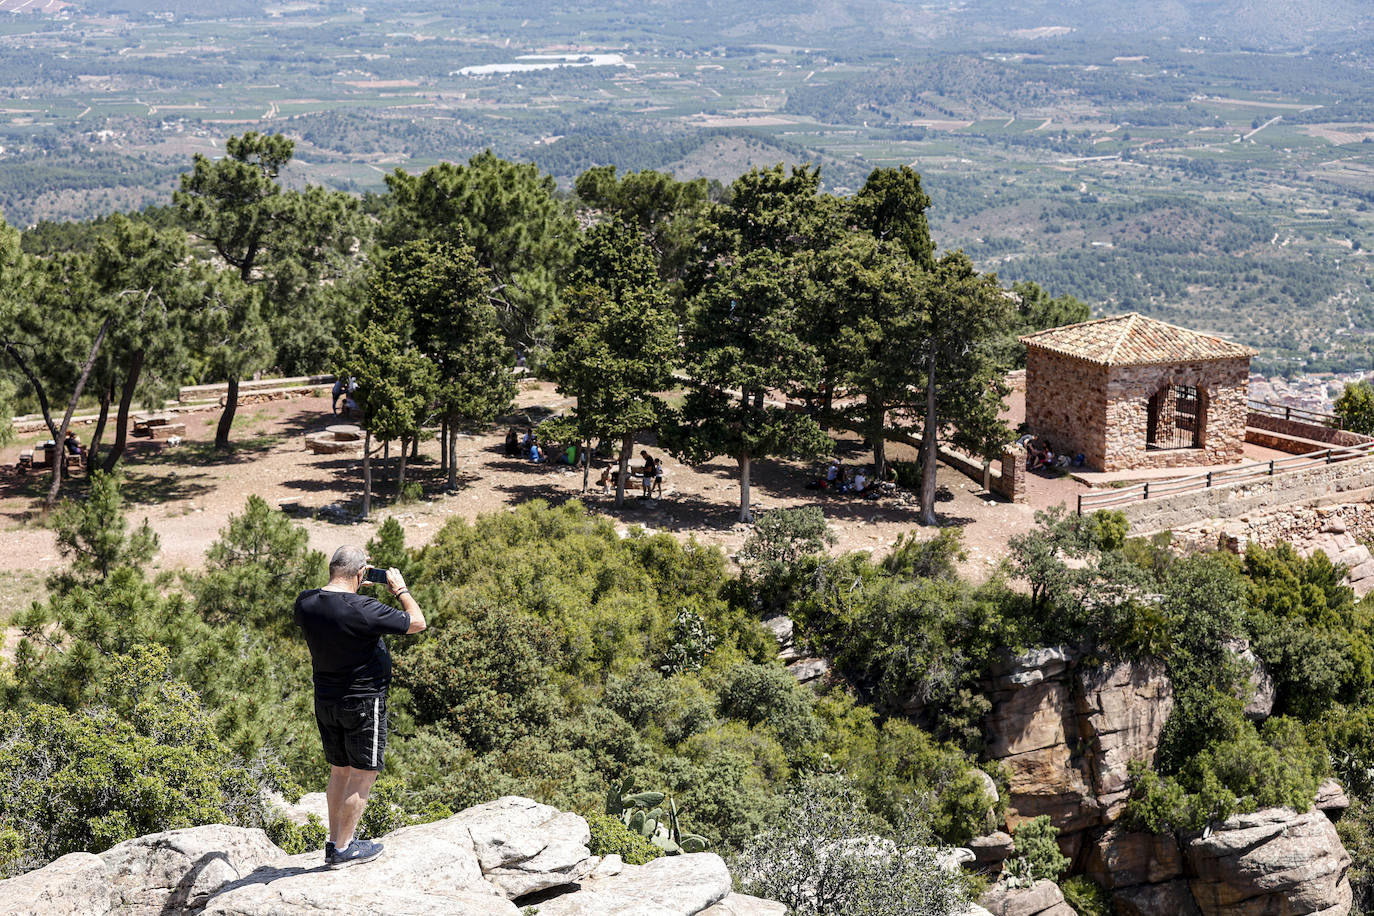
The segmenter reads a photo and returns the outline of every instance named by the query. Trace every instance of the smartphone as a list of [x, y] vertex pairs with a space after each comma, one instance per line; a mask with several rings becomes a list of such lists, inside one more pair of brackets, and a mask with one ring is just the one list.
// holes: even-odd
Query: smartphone
[[388, 584], [387, 573], [386, 569], [376, 567], [367, 569], [366, 578], [366, 582], [377, 584]]

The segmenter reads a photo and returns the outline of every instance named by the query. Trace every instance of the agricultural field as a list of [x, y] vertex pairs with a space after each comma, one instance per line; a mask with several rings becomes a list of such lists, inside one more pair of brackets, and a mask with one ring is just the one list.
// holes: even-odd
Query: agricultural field
[[380, 189], [386, 174], [468, 157], [484, 149], [537, 163], [565, 185], [590, 165], [660, 169], [727, 182], [753, 164], [817, 162], [831, 191], [853, 191], [875, 165], [912, 164], [933, 198], [932, 229], [943, 248], [963, 248], [1006, 281], [1033, 279], [1054, 294], [1073, 293], [1103, 312], [1137, 310], [1250, 343], [1270, 373], [1368, 369], [1374, 361], [1374, 276], [1368, 251], [1374, 219], [1374, 29], [1359, 5], [1323, 0], [1301, 10], [1263, 2], [1241, 17], [1223, 0], [1175, 4], [1164, 21], [1133, 0], [1076, 7], [1045, 1], [1013, 13], [987, 1], [946, 8], [866, 0], [843, 9], [818, 4], [622, 2], [548, 9], [530, 2], [469, 4], [462, 9], [392, 0], [364, 7], [332, 2], [221, 2], [213, 19], [188, 0], [91, 0], [0, 19], [0, 212], [12, 224], [84, 218], [166, 202], [194, 154], [219, 155], [226, 137], [250, 130], [283, 132], [298, 142], [290, 179], [362, 193]]

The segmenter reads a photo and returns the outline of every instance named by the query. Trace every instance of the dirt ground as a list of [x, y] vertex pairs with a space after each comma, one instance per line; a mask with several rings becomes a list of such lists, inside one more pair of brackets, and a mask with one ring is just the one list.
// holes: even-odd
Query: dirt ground
[[[449, 494], [438, 472], [438, 442], [425, 442], [407, 476], [424, 484], [424, 499], [398, 504], [389, 470], [368, 522], [355, 521], [362, 490], [361, 459], [342, 455], [315, 455], [304, 448], [305, 435], [337, 422], [327, 397], [308, 397], [241, 407], [234, 423], [234, 452], [221, 456], [211, 449], [218, 410], [183, 414], [187, 434], [178, 446], [132, 438], [124, 461], [129, 518], [148, 519], [160, 538], [161, 550], [155, 562], [163, 569], [200, 566], [206, 549], [252, 493], [284, 509], [308, 529], [313, 547], [329, 553], [341, 543], [365, 543], [388, 516], [403, 523], [410, 547], [424, 545], [452, 515], [472, 519], [536, 497], [556, 504], [579, 497], [593, 510], [624, 523], [691, 537], [735, 553], [749, 532], [739, 523], [736, 462], [724, 457], [697, 467], [683, 465], [648, 441], [642, 446], [664, 459], [666, 473], [663, 499], [629, 498], [621, 511], [595, 485], [604, 462], [594, 463], [589, 493], [581, 494], [581, 471], [543, 467], [503, 456], [504, 433], [510, 417], [480, 435], [459, 440], [460, 489]], [[821, 466], [789, 461], [761, 461], [753, 466], [754, 509], [819, 505], [837, 538], [836, 551], [864, 550], [885, 553], [901, 534], [933, 535], [918, 524], [916, 504], [909, 493], [870, 502], [806, 489]], [[963, 527], [967, 573], [982, 578], [1002, 554], [1008, 537], [1031, 526], [1033, 509], [997, 500], [964, 475], [941, 466], [937, 510], [942, 525]], [[9, 567], [35, 592], [42, 574], [60, 562], [52, 531], [43, 525], [37, 511], [50, 478], [42, 473], [20, 478], [8, 472], [0, 481], [0, 524], [5, 530]], [[569, 406], [549, 385], [526, 383], [518, 396], [516, 417], [537, 419]], [[837, 456], [853, 466], [872, 460], [853, 437], [837, 442]], [[13, 468], [21, 447], [31, 447], [38, 437], [30, 436], [0, 454], [0, 467]], [[891, 454], [894, 459], [912, 459], [908, 449], [896, 448]], [[21, 595], [3, 595], [11, 611]]]

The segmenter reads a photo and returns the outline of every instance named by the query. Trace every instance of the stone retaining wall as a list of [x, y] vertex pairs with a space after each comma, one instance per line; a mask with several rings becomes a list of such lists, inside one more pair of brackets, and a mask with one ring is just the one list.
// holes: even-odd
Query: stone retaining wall
[[[1315, 423], [1289, 419], [1255, 411], [1248, 411], [1246, 437], [1247, 441], [1294, 454], [1304, 454], [1315, 450], [1304, 443], [1292, 443], [1291, 438], [1304, 439], [1340, 447], [1353, 447], [1369, 443], [1374, 439], [1346, 430], [1336, 429]], [[1276, 436], [1269, 436], [1264, 433], [1276, 433]]]
[[1138, 534], [1189, 526], [1210, 518], [1224, 519], [1262, 513], [1279, 506], [1313, 503], [1341, 494], [1374, 486], [1374, 456], [1331, 463], [1225, 485], [1110, 507], [1124, 512], [1131, 523], [1133, 532]]

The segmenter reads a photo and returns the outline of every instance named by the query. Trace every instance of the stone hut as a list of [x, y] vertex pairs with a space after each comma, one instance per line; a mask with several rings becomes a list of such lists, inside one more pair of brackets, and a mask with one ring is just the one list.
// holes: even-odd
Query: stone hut
[[1256, 350], [1133, 313], [1038, 332], [1019, 338], [1027, 346], [1026, 419], [1030, 432], [1046, 440], [1057, 454], [1084, 455], [1087, 466], [1104, 471], [1232, 463], [1242, 459], [1247, 413], [1249, 365]]

